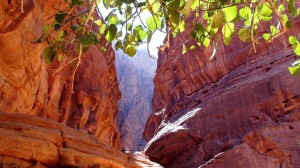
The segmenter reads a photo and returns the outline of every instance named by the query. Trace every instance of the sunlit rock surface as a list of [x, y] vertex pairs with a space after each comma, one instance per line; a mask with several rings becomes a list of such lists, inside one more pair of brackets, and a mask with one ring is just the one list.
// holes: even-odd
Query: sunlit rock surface
[[[300, 149], [299, 143], [300, 95], [300, 77], [289, 74], [287, 67], [295, 61], [296, 57], [288, 40], [289, 35], [299, 33], [300, 25], [299, 21], [295, 21], [292, 28], [269, 43], [265, 43], [262, 39], [258, 42], [256, 54], [252, 49], [251, 44], [239, 42], [238, 37], [234, 37], [230, 46], [224, 46], [219, 41], [216, 55], [211, 60], [212, 49], [199, 47], [182, 55], [182, 45], [189, 37], [189, 31], [192, 26], [187, 25], [188, 30], [174, 38], [170, 38], [170, 48], [166, 48], [159, 53], [158, 66], [154, 80], [155, 87], [153, 101], [153, 112], [147, 122], [144, 133], [144, 137], [148, 143], [145, 150], [150, 159], [157, 162], [166, 167], [177, 168], [211, 167], [246, 168], [262, 167], [267, 168], [282, 167], [299, 167], [298, 161]], [[261, 26], [258, 35], [269, 26]]]
[[132, 58], [119, 51], [116, 52], [116, 59], [115, 63], [116, 67], [120, 90], [122, 94], [121, 98], [118, 104], [118, 124], [121, 135], [121, 140], [124, 148], [126, 148], [132, 151], [141, 150], [144, 148], [145, 144], [142, 134], [146, 122], [148, 118], [152, 111], [152, 98], [154, 86], [153, 81], [154, 74], [156, 69], [156, 65], [157, 59], [149, 57], [147, 49], [139, 49], [136, 55]]
[[103, 142], [99, 141], [96, 137], [71, 128], [65, 125], [51, 120], [23, 114], [7, 113], [0, 113], [0, 167], [15, 167], [28, 168], [37, 167], [41, 168], [45, 167], [87, 167], [122, 168], [126, 167], [127, 168], [151, 167], [160, 168], [161, 166], [148, 160], [143, 153], [139, 152], [132, 154], [126, 154], [120, 151], [115, 150]]
[[[53, 64], [46, 65], [42, 55], [42, 51], [46, 44], [36, 44], [35, 41], [41, 36], [42, 30], [42, 25], [46, 23], [52, 23], [54, 16], [60, 9], [64, 9], [67, 5], [64, 1], [56, 0], [24, 0], [24, 14], [21, 10], [21, 1], [17, 0], [2, 0], [0, 3], [0, 110], [10, 113], [23, 113], [50, 119], [64, 123], [83, 132], [93, 135], [108, 145], [117, 149], [121, 149], [120, 136], [115, 120], [117, 115], [117, 102], [120, 97], [114, 63], [114, 51], [109, 45], [105, 53], [99, 51], [96, 46], [91, 46], [87, 52], [83, 55], [81, 64], [76, 72], [74, 83], [74, 94], [71, 94], [72, 74], [75, 66], [69, 65], [59, 71], [56, 71], [72, 59], [72, 53], [70, 54], [71, 58], [65, 57], [61, 63], [55, 59]], [[107, 44], [104, 40], [100, 43]], [[95, 12], [94, 16], [97, 17]]]

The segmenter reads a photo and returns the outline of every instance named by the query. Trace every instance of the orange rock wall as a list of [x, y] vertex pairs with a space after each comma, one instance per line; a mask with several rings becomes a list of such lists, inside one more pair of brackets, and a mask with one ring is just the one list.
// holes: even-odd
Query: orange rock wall
[[63, 124], [50, 120], [28, 115], [11, 113], [0, 113], [0, 167], [44, 168], [49, 167], [61, 167], [112, 168], [136, 168], [147, 167], [162, 168], [159, 165], [149, 161], [144, 154], [139, 152], [132, 154], [125, 154], [112, 148], [98, 140], [93, 136], [71, 128]]
[[[158, 67], [154, 80], [153, 112], [145, 125], [144, 137], [148, 143], [145, 150], [150, 159], [157, 162], [166, 167], [192, 168], [197, 167], [243, 167], [247, 168], [254, 167], [272, 168], [277, 167], [300, 167], [298, 162], [300, 147], [295, 144], [299, 138], [300, 82], [300, 77], [289, 74], [287, 67], [295, 61], [296, 57], [288, 40], [289, 35], [298, 34], [300, 27], [300, 21], [294, 21], [293, 27], [287, 32], [279, 36], [269, 43], [259, 40], [255, 54], [250, 43], [241, 43], [235, 35], [230, 46], [224, 46], [220, 41], [214, 58], [210, 60], [212, 48], [206, 48], [198, 47], [194, 50], [181, 55], [182, 43], [189, 39], [189, 29], [175, 38], [170, 38], [170, 46], [159, 53]], [[268, 29], [268, 25], [260, 25], [259, 34]], [[193, 27], [187, 24], [188, 28]]]
[[[83, 60], [76, 73], [74, 83], [74, 93], [70, 98], [69, 93], [72, 73], [74, 66], [70, 65], [63, 69], [58, 74], [52, 75], [56, 70], [71, 59], [66, 57], [61, 63], [56, 60], [50, 65], [45, 64], [42, 54], [42, 50], [45, 44], [37, 44], [33, 43], [41, 34], [43, 24], [52, 22], [54, 16], [58, 9], [63, 9], [66, 5], [64, 1], [50, 0], [24, 0], [24, 14], [21, 10], [21, 1], [17, 0], [4, 0], [0, 2], [0, 110], [11, 113], [23, 113], [50, 119], [64, 123], [83, 132], [94, 135], [101, 141], [106, 144], [117, 149], [121, 148], [119, 132], [115, 121], [117, 113], [117, 102], [120, 97], [114, 63], [114, 52], [109, 45], [105, 53], [99, 51], [96, 46], [91, 46], [87, 52], [83, 55]], [[101, 41], [104, 45], [107, 42]]]

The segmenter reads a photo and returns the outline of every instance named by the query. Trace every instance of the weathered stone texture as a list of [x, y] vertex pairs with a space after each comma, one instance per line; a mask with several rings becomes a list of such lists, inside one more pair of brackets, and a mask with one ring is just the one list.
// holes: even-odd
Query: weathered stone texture
[[[148, 143], [146, 147], [146, 153], [152, 161], [156, 161], [166, 167], [197, 167], [201, 165], [211, 167], [211, 163], [217, 167], [278, 167], [281, 163], [282, 167], [298, 167], [297, 161], [290, 163], [287, 156], [297, 159], [300, 147], [294, 144], [299, 135], [298, 129], [287, 129], [290, 133], [287, 139], [285, 131], [281, 131], [283, 125], [289, 125], [291, 121], [297, 125], [299, 121], [300, 97], [300, 78], [289, 74], [287, 67], [295, 61], [296, 57], [288, 40], [289, 35], [298, 34], [300, 25], [299, 21], [294, 21], [293, 28], [268, 43], [259, 40], [256, 54], [252, 49], [251, 44], [239, 42], [238, 37], [234, 37], [230, 46], [225, 46], [219, 41], [216, 56], [210, 60], [212, 48], [206, 48], [198, 47], [194, 50], [181, 55], [181, 44], [188, 39], [189, 30], [170, 40], [170, 48], [166, 48], [159, 53], [158, 67], [154, 81], [155, 85], [153, 101], [153, 112], [147, 122], [144, 133], [144, 137]], [[273, 130], [268, 134], [256, 135], [255, 130]], [[269, 154], [260, 155], [269, 150], [274, 151], [276, 156]], [[266, 27], [262, 26], [257, 34], [261, 34]], [[282, 140], [278, 140], [275, 136], [283, 136]], [[213, 162], [204, 163], [215, 157]], [[262, 142], [266, 149], [261, 149]], [[216, 156], [220, 151], [225, 153]], [[192, 26], [187, 25], [188, 29]], [[274, 150], [275, 146], [279, 149]]]
[[[42, 25], [46, 23], [52, 23], [55, 14], [60, 9], [64, 9], [67, 5], [64, 1], [50, 0], [44, 0], [40, 1], [32, 0], [24, 0], [24, 13], [22, 13], [20, 0], [4, 0], [0, 2], [0, 110], [11, 113], [22, 113], [47, 118], [64, 123], [74, 128], [79, 129], [84, 132], [95, 135], [98, 139], [117, 149], [121, 149], [120, 136], [116, 123], [117, 109], [117, 102], [120, 97], [114, 63], [114, 52], [109, 45], [105, 53], [99, 51], [96, 46], [91, 46], [87, 52], [82, 56], [82, 62], [77, 69], [74, 82], [74, 94], [71, 93], [72, 76], [75, 66], [69, 65], [59, 71], [56, 71], [76, 56], [74, 53], [65, 58], [60, 63], [56, 58], [52, 65], [46, 65], [42, 53], [43, 49], [46, 44], [38, 44], [34, 42], [41, 36], [42, 30]], [[100, 43], [107, 44], [104, 40]]]
[[133, 154], [125, 154], [112, 148], [107, 144], [105, 144], [92, 135], [89, 135], [77, 130], [71, 128], [65, 125], [51, 120], [23, 114], [7, 113], [0, 113], [0, 167], [37, 167], [60, 167], [64, 166], [89, 167], [131, 168], [146, 167], [162, 167], [148, 160], [144, 154], [138, 152]]

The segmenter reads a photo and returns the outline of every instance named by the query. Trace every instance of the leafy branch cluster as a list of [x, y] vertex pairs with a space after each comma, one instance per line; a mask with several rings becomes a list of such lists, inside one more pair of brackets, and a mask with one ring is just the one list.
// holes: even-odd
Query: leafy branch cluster
[[[79, 56], [67, 63], [76, 61], [78, 67], [82, 53], [86, 52], [90, 45], [98, 45], [104, 37], [108, 43], [98, 47], [101, 51], [105, 52], [107, 44], [115, 40], [115, 49], [121, 49], [130, 56], [134, 56], [139, 45], [150, 42], [154, 31], [161, 31], [167, 33], [167, 38], [164, 47], [168, 47], [170, 36], [175, 37], [186, 30], [188, 25], [190, 32], [190, 36], [189, 40], [182, 44], [182, 54], [194, 49], [198, 46], [202, 45], [206, 47], [212, 45], [216, 51], [218, 38], [221, 37], [224, 45], [230, 45], [232, 39], [236, 34], [242, 42], [248, 42], [252, 44], [252, 51], [256, 53], [256, 46], [259, 40], [263, 39], [267, 42], [269, 42], [292, 27], [292, 20], [300, 15], [300, 9], [297, 9], [297, 3], [293, 0], [141, 0], [65, 0], [69, 5], [67, 9], [63, 11], [58, 10], [54, 22], [43, 26], [43, 34], [39, 40], [45, 40], [50, 44], [44, 51], [44, 55], [47, 62], [51, 63], [56, 56], [58, 60], [62, 60], [67, 53], [70, 46], [74, 46], [74, 51]], [[288, 39], [293, 47], [295, 53], [300, 56], [300, 44], [297, 38], [293, 36]], [[111, 12], [104, 18], [98, 6], [101, 4]], [[298, 63], [293, 66], [289, 67], [290, 72], [294, 74], [300, 72], [300, 66]], [[258, 33], [258, 28], [263, 25], [269, 25], [269, 30], [263, 33]], [[95, 11], [99, 12], [100, 18], [93, 18], [96, 16], [90, 14]], [[149, 17], [142, 19], [142, 13], [149, 13]], [[212, 55], [213, 58], [215, 52]]]

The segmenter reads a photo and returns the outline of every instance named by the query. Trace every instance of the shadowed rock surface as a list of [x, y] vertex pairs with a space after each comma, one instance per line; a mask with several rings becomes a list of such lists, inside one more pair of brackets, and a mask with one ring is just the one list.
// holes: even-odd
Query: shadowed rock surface
[[[219, 41], [216, 56], [210, 61], [212, 48], [206, 48], [198, 47], [194, 50], [181, 55], [182, 44], [188, 39], [191, 26], [187, 25], [188, 30], [175, 38], [170, 38], [170, 48], [166, 48], [159, 53], [158, 66], [154, 80], [155, 87], [153, 101], [153, 112], [145, 125], [144, 137], [148, 143], [145, 150], [150, 159], [157, 162], [166, 167], [194, 168], [199, 166], [206, 167], [246, 167], [262, 167], [267, 168], [282, 167], [299, 167], [298, 161], [300, 146], [296, 143], [299, 139], [300, 78], [289, 74], [287, 67], [296, 59], [291, 46], [288, 41], [289, 34], [299, 34], [300, 22], [295, 20], [293, 26], [288, 32], [281, 35], [270, 43], [266, 43], [260, 40], [256, 53], [251, 52], [251, 44], [239, 42], [238, 37], [234, 37], [230, 46], [225, 46]], [[268, 28], [268, 25], [261, 25], [258, 35]]]
[[156, 65], [157, 59], [150, 58], [146, 49], [140, 49], [135, 56], [131, 58], [120, 51], [116, 51], [116, 59], [115, 63], [116, 67], [120, 90], [122, 94], [121, 98], [118, 104], [118, 108], [119, 112], [117, 121], [121, 135], [121, 140], [124, 148], [128, 148], [132, 151], [142, 150], [145, 146], [145, 142], [142, 136], [143, 131], [147, 120], [152, 111], [152, 98], [154, 86], [153, 81], [154, 74], [156, 69]]

